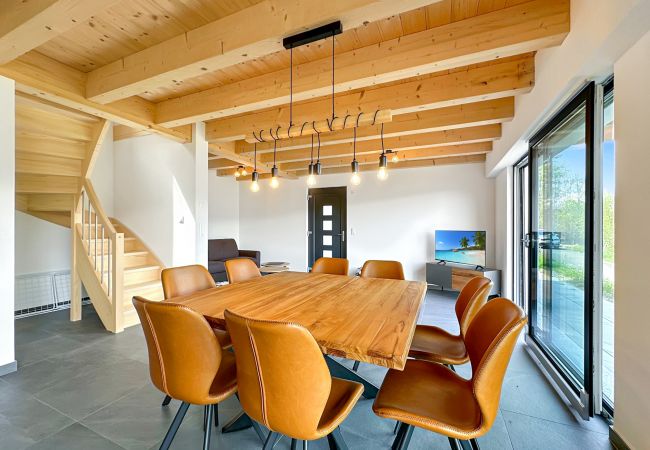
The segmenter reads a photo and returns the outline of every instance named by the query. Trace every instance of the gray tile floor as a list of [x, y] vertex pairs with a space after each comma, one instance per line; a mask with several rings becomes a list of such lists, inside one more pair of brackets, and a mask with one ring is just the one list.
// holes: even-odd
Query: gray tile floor
[[[114, 449], [145, 450], [157, 448], [175, 413], [178, 401], [164, 409], [160, 405], [163, 395], [150, 384], [148, 372], [146, 348], [140, 327], [133, 327], [118, 335], [105, 332], [91, 307], [84, 307], [84, 320], [74, 323], [67, 321], [67, 310], [16, 321], [16, 349], [19, 371], [0, 378], [0, 448], [14, 450], [27, 449], [60, 450]], [[500, 413], [490, 433], [478, 440], [482, 449], [610, 449], [606, 424], [598, 419], [584, 422], [575, 418], [538, 371], [521, 344], [516, 350], [507, 373], [502, 393]], [[393, 422], [375, 417], [371, 409], [372, 401], [362, 399], [341, 428], [350, 449], [389, 449], [392, 441]], [[452, 315], [454, 296], [430, 292], [419, 321], [457, 330], [457, 325]], [[202, 439], [202, 408], [192, 406], [172, 447], [179, 449], [201, 448]], [[256, 449], [262, 446], [252, 429], [225, 435], [215, 431], [211, 448], [232, 449]], [[446, 438], [422, 430], [415, 430], [410, 449], [449, 449]], [[239, 411], [237, 400], [233, 398], [220, 405], [220, 419], [223, 424]], [[385, 373], [383, 368], [362, 364], [360, 372], [379, 385]], [[326, 443], [319, 440], [309, 448], [326, 449]], [[288, 442], [284, 438], [276, 448], [288, 449]], [[468, 376], [469, 366], [459, 370]]]

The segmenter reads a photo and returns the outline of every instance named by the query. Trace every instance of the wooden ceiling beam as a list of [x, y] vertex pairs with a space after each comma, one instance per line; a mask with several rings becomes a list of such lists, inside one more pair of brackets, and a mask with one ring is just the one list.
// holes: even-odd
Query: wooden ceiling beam
[[[212, 143], [208, 145], [210, 154], [222, 157], [230, 160], [245, 166], [255, 166], [255, 161], [252, 156], [237, 154], [234, 149], [234, 143]], [[263, 163], [258, 160], [256, 165], [258, 173], [270, 173], [271, 171], [272, 165]], [[280, 170], [278, 176], [285, 178], [295, 178], [295, 176]], [[209, 161], [209, 166], [211, 161]]]
[[0, 75], [13, 79], [16, 83], [16, 90], [22, 93], [46, 100], [52, 103], [76, 110], [120, 124], [159, 135], [180, 142], [188, 142], [192, 139], [190, 135], [154, 124], [154, 107], [144, 99], [127, 99], [113, 104], [103, 105], [85, 99], [85, 74], [37, 52], [31, 52], [0, 67]]
[[[392, 109], [392, 116], [474, 102], [508, 97], [530, 91], [534, 83], [534, 54], [527, 54], [518, 57], [501, 60], [418, 78], [397, 84], [391, 84], [338, 95], [335, 102], [336, 114], [340, 116], [384, 109]], [[274, 127], [289, 121], [289, 108], [285, 106], [254, 113], [209, 121], [206, 125], [206, 138], [210, 141], [229, 141], [243, 139], [249, 131]], [[298, 124], [331, 115], [331, 98], [299, 103], [293, 106], [294, 123]]]
[[[492, 142], [481, 142], [459, 145], [454, 145], [435, 147], [423, 147], [418, 149], [402, 151], [398, 151], [399, 161], [405, 161], [436, 158], [482, 154], [489, 153], [492, 149]], [[336, 157], [332, 158], [321, 159], [322, 168], [331, 167], [346, 167], [350, 168], [351, 157]], [[280, 164], [279, 168], [289, 172], [294, 171], [305, 170], [306, 165], [305, 162], [290, 162]], [[364, 154], [356, 157], [360, 165], [370, 164], [378, 166], [378, 154]]]
[[[383, 148], [395, 151], [414, 150], [412, 149], [452, 145], [464, 143], [491, 142], [501, 137], [501, 124], [482, 126], [420, 134], [385, 138]], [[320, 148], [320, 155], [321, 162], [328, 158], [353, 157], [353, 143], [344, 143]], [[276, 153], [276, 161], [280, 163], [293, 162], [306, 162], [312, 158], [311, 149], [300, 149], [296, 150], [280, 151]], [[376, 154], [381, 153], [381, 139], [356, 142], [356, 155]], [[259, 157], [260, 161], [267, 163], [273, 163], [273, 153], [267, 153]], [[313, 155], [315, 161], [317, 157], [316, 148]]]
[[215, 21], [123, 58], [89, 73], [86, 92], [90, 100], [106, 103], [139, 94], [153, 88], [204, 74], [282, 50], [282, 38], [337, 20], [342, 22], [344, 29], [348, 29], [427, 5], [440, 0], [356, 0], [352, 1], [292, 0], [263, 0], [257, 4]]
[[33, 1], [17, 0], [2, 0], [2, 8], [0, 8], [0, 64], [6, 63], [36, 48], [57, 36], [84, 22], [93, 15], [117, 2], [119, 0], [37, 0]]
[[[570, 30], [570, 0], [536, 0], [361, 48], [336, 55], [336, 75], [335, 92], [342, 92], [482, 62], [529, 52], [560, 44]], [[156, 122], [165, 126], [175, 126], [196, 121], [204, 121], [282, 105], [289, 103], [289, 69], [282, 70], [158, 103]], [[331, 94], [331, 81], [328, 75], [331, 71], [331, 58], [326, 58], [294, 66], [293, 101], [304, 101]]]
[[[402, 161], [395, 163], [389, 161], [388, 166], [389, 172], [398, 169], [408, 169], [413, 168], [463, 164], [484, 163], [486, 158], [486, 154], [478, 154], [476, 155], [458, 156], [444, 157], [432, 159], [406, 161]], [[335, 167], [325, 168], [321, 171], [323, 175], [332, 174], [350, 174], [350, 166], [347, 167]], [[377, 167], [370, 164], [360, 165], [360, 171], [365, 172], [376, 171]], [[295, 171], [297, 177], [308, 176], [307, 170]], [[216, 172], [220, 176], [230, 176], [230, 172], [225, 170]], [[268, 174], [262, 174], [259, 179], [265, 179], [271, 176]], [[243, 179], [239, 178], [238, 181], [249, 181], [249, 179]]]

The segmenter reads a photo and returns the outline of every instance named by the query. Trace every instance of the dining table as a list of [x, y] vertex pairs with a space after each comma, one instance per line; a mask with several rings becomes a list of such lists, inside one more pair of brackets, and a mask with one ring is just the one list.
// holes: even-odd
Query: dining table
[[[164, 301], [184, 305], [203, 315], [213, 328], [227, 330], [224, 315], [225, 309], [250, 318], [296, 323], [308, 329], [320, 347], [332, 375], [361, 383], [364, 387], [364, 398], [375, 398], [379, 388], [356, 372], [345, 366], [339, 359], [344, 358], [399, 370], [405, 366], [418, 317], [427, 289], [426, 283], [419, 281], [409, 281], [287, 271], [259, 277], [243, 282], [207, 289], [185, 296], [172, 298]], [[223, 432], [230, 432], [250, 427], [253, 423], [243, 412], [223, 427]]]

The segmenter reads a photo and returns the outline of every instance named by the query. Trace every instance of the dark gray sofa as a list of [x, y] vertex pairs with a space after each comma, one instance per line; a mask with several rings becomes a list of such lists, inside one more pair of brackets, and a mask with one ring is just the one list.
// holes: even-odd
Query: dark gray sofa
[[212, 276], [215, 282], [226, 281], [225, 262], [230, 259], [241, 258], [247, 258], [253, 260], [259, 268], [260, 264], [260, 251], [248, 250], [239, 250], [235, 239], [212, 239], [208, 241], [208, 269]]

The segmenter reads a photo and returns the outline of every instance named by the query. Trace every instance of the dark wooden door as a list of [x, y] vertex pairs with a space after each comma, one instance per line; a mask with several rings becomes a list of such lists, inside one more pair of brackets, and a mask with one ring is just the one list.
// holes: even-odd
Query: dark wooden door
[[334, 187], [332, 188], [317, 188], [309, 190], [308, 203], [309, 218], [308, 222], [309, 246], [309, 267], [311, 268], [315, 260], [321, 257], [331, 257], [346, 258], [346, 198], [347, 194], [346, 187]]

